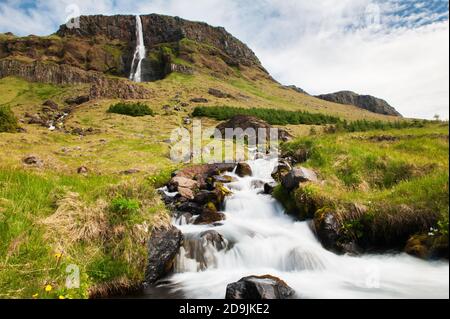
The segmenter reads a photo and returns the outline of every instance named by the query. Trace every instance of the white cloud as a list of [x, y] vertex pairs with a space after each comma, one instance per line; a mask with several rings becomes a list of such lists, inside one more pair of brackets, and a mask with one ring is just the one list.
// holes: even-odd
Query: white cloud
[[[106, 0], [35, 0], [32, 7], [25, 9], [24, 3], [31, 1], [0, 0], [0, 32], [11, 31], [18, 34], [48, 34], [54, 32], [58, 25], [64, 23], [67, 17], [66, 6], [75, 3], [79, 5], [81, 14], [156, 13], [175, 15], [192, 20], [204, 21], [213, 25], [220, 25], [249, 45], [276, 79], [287, 84], [295, 84], [314, 94], [347, 89], [384, 98], [406, 116], [430, 118], [436, 113], [448, 119], [449, 93], [449, 67], [448, 12], [431, 12], [429, 6], [430, 2], [419, 0], [408, 2], [396, 0], [262, 0], [250, 2], [235, 0], [158, 0], [146, 1]], [[412, 10], [406, 17], [397, 13]], [[449, 3], [442, 0], [433, 0], [436, 4]]]

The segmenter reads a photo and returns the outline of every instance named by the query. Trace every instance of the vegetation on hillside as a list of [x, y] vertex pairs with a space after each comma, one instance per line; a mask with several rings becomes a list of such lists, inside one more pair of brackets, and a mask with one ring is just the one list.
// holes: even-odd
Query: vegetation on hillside
[[[280, 188], [274, 193], [284, 202], [289, 210], [302, 218], [319, 218], [325, 212], [333, 211], [341, 222], [342, 232], [349, 238], [354, 239], [363, 246], [394, 247], [403, 247], [408, 239], [415, 235], [427, 235], [432, 227], [432, 244], [448, 247], [448, 217], [449, 213], [448, 162], [449, 147], [448, 142], [448, 124], [436, 124], [416, 129], [372, 131], [368, 133], [342, 133], [300, 138], [283, 145], [283, 154], [295, 157], [298, 154], [307, 154], [307, 161], [300, 164], [315, 169], [326, 183], [320, 184], [307, 183], [288, 196]], [[349, 208], [353, 204], [362, 204], [368, 209], [358, 212]]]
[[14, 114], [9, 107], [5, 106], [0, 106], [0, 132], [14, 132], [18, 129], [18, 124], [17, 119]]
[[120, 102], [110, 106], [107, 112], [110, 113], [114, 113], [118, 114], [131, 116], [136, 117], [145, 116], [149, 115], [153, 117], [154, 113], [146, 104], [138, 102], [136, 103], [128, 103]]
[[402, 121], [390, 122], [362, 120], [350, 121], [333, 116], [320, 113], [313, 113], [305, 111], [289, 111], [278, 109], [256, 108], [247, 109], [245, 108], [222, 106], [209, 107], [199, 106], [194, 109], [193, 116], [198, 117], [207, 117], [222, 121], [227, 120], [237, 115], [247, 115], [257, 117], [272, 125], [298, 125], [302, 124], [311, 125], [331, 125], [327, 130], [335, 132], [340, 131], [353, 132], [374, 130], [397, 129], [403, 128], [420, 127], [424, 125], [424, 121]]
[[[0, 298], [82, 298], [110, 294], [130, 287], [142, 281], [146, 262], [148, 231], [156, 225], [167, 223], [168, 219], [165, 209], [152, 185], [144, 180], [121, 180], [112, 176], [93, 176], [41, 174], [6, 168], [0, 168]], [[66, 286], [66, 280], [73, 269], [79, 269], [80, 287], [69, 290]]]

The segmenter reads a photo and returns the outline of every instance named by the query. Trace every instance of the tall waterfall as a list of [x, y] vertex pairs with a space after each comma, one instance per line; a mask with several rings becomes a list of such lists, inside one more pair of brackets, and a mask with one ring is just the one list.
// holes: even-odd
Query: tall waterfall
[[[255, 183], [255, 180], [272, 181], [270, 174], [277, 162], [269, 159], [258, 159], [250, 162], [254, 176], [241, 178], [232, 173], [236, 181], [225, 185], [234, 193], [225, 202], [226, 219], [218, 225], [198, 225], [188, 224], [183, 220], [174, 220], [174, 224], [183, 232], [186, 240], [176, 260], [175, 272], [170, 279], [170, 283], [161, 289], [172, 289], [173, 295], [181, 294], [187, 298], [224, 298], [227, 284], [236, 281], [245, 276], [270, 274], [281, 278], [296, 291], [300, 298], [449, 298], [449, 262], [427, 262], [408, 255], [404, 253], [367, 255], [357, 257], [345, 255], [340, 256], [324, 249], [316, 238], [308, 223], [295, 221], [285, 214], [282, 207], [271, 196], [262, 194], [261, 183]], [[202, 240], [199, 234], [212, 228], [222, 235], [228, 248], [220, 250]]]
[[130, 80], [137, 82], [142, 82], [142, 70], [141, 65], [142, 61], [145, 57], [146, 53], [143, 34], [141, 17], [138, 15], [136, 15], [136, 47], [130, 71], [130, 77], [129, 75]]

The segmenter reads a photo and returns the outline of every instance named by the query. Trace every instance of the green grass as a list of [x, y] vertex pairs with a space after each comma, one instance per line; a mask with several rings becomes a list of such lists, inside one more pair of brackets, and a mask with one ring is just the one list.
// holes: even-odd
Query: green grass
[[[307, 161], [300, 165], [315, 169], [326, 184], [309, 184], [298, 189], [291, 195], [297, 206], [297, 214], [301, 217], [317, 218], [319, 210], [330, 209], [338, 212], [342, 219], [342, 226], [348, 234], [351, 223], [360, 225], [354, 229], [361, 241], [383, 245], [404, 244], [407, 239], [417, 233], [426, 233], [429, 227], [439, 227], [448, 223], [449, 206], [448, 193], [448, 156], [449, 152], [448, 137], [448, 126], [429, 124], [422, 128], [402, 129], [361, 133], [343, 133], [301, 138], [289, 143], [282, 145], [284, 155], [294, 155], [300, 148], [309, 154]], [[353, 203], [364, 204], [369, 209], [363, 215], [357, 216], [347, 208]], [[376, 136], [396, 136], [395, 140], [376, 140]]]
[[[90, 290], [102, 289], [102, 284], [125, 279], [128, 284], [141, 281], [145, 267], [146, 257], [146, 233], [138, 233], [136, 225], [151, 225], [154, 218], [165, 215], [165, 210], [152, 186], [144, 180], [138, 181], [120, 181], [119, 177], [95, 175], [91, 176], [44, 174], [21, 170], [0, 168], [0, 298], [57, 298], [61, 296], [68, 298], [87, 298]], [[69, 289], [65, 287], [66, 267], [72, 264], [80, 268], [80, 288]], [[46, 285], [51, 285], [52, 291], [45, 292]]]
[[146, 116], [148, 115], [153, 116], [154, 114], [152, 110], [145, 104], [139, 102], [135, 103], [127, 103], [122, 102], [111, 105], [107, 111], [109, 113], [113, 113], [135, 117]]

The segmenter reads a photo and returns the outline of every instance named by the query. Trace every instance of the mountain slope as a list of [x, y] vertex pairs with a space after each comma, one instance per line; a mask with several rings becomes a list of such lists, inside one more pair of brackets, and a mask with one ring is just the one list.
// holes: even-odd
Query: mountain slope
[[[154, 104], [162, 106], [170, 103], [170, 96], [181, 92], [187, 99], [186, 104], [192, 98], [202, 97], [208, 99], [208, 105], [228, 105], [242, 107], [260, 107], [310, 111], [331, 114], [350, 120], [361, 119], [386, 120], [391, 122], [392, 118], [366, 111], [356, 107], [328, 102], [305, 94], [299, 90], [287, 89], [272, 79], [253, 52], [247, 46], [220, 27], [212, 27], [204, 23], [187, 21], [179, 18], [153, 14], [141, 16], [143, 28], [144, 41], [147, 51], [146, 57], [142, 62], [142, 76], [145, 83], [135, 83], [128, 80], [134, 50], [136, 43], [136, 17], [131, 15], [109, 16], [81, 16], [79, 29], [69, 29], [64, 25], [53, 35], [42, 37], [33, 36], [19, 37], [9, 34], [0, 34], [0, 77], [17, 76], [30, 81], [57, 84], [76, 84], [83, 83], [92, 85], [87, 93], [94, 99], [109, 98], [132, 99], [148, 99]], [[207, 93], [210, 88], [217, 88], [227, 93], [229, 98], [218, 98]]]

